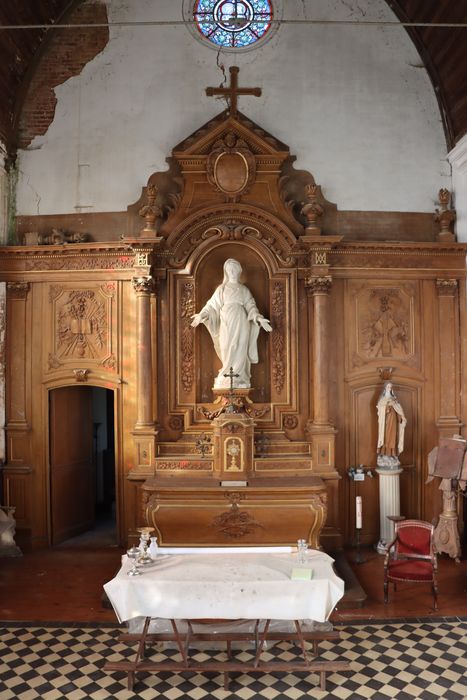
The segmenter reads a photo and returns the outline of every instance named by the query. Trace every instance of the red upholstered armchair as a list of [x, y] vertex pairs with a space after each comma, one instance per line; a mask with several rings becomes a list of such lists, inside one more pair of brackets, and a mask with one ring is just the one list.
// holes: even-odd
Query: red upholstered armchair
[[395, 538], [388, 548], [384, 563], [384, 602], [388, 603], [388, 582], [393, 582], [395, 591], [397, 582], [426, 583], [431, 583], [434, 600], [434, 609], [437, 610], [437, 557], [433, 545], [434, 526], [427, 522], [416, 520], [406, 520], [395, 523]]

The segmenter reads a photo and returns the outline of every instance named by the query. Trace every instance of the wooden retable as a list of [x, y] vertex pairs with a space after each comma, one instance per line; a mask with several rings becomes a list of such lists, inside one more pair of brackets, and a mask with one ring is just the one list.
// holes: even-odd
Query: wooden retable
[[[119, 640], [138, 643], [134, 660], [107, 662], [105, 671], [123, 671], [127, 673], [128, 689], [132, 690], [137, 672], [185, 671], [194, 672], [218, 671], [224, 674], [224, 686], [228, 688], [229, 672], [305, 671], [320, 674], [320, 689], [325, 689], [326, 673], [351, 670], [346, 661], [329, 661], [311, 657], [305, 642], [311, 642], [313, 656], [317, 656], [319, 642], [323, 640], [339, 640], [339, 633], [335, 631], [309, 631], [304, 629], [303, 620], [325, 621], [344, 592], [344, 583], [334, 574], [331, 557], [312, 549], [305, 564], [297, 567], [297, 554], [284, 552], [266, 552], [262, 547], [260, 551], [208, 553], [162, 554], [137, 577], [127, 576], [131, 565], [125, 556], [118, 575], [104, 587], [120, 622], [143, 618], [142, 631], [123, 633]], [[286, 640], [298, 642], [303, 658], [291, 661], [262, 661], [260, 656], [268, 640]], [[227, 660], [197, 661], [190, 657], [190, 647], [196, 641], [226, 642]], [[149, 645], [161, 641], [175, 642], [180, 653], [180, 660], [153, 661], [148, 657]], [[233, 641], [255, 642], [255, 655], [250, 662], [241, 661], [232, 655]], [[202, 620], [220, 621], [215, 633], [194, 631], [194, 622]], [[168, 620], [171, 631], [149, 632], [150, 619]], [[224, 624], [228, 620], [252, 620], [251, 628], [246, 631], [232, 631], [232, 626]], [[308, 580], [291, 579], [292, 571], [298, 569], [312, 569], [312, 577]], [[276, 625], [271, 626], [271, 620], [284, 620], [284, 630]], [[181, 620], [185, 629], [181, 632]]]

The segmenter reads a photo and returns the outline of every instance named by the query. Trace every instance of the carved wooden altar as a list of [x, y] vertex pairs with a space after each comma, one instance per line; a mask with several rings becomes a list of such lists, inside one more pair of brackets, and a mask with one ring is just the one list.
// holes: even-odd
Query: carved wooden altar
[[[313, 263], [310, 249], [320, 232], [305, 215], [320, 195], [310, 174], [304, 182], [295, 176], [279, 177], [290, 157], [288, 149], [237, 112], [235, 116], [223, 114], [173, 150], [172, 172], [180, 172], [183, 185], [174, 209], [159, 227], [154, 219], [137, 237], [127, 236], [133, 242], [151, 241], [151, 275], [158, 280], [158, 328], [157, 347], [154, 370], [157, 376], [157, 429], [141, 427], [134, 433], [138, 448], [155, 457], [135, 464], [130, 479], [152, 478], [143, 487], [146, 517], [156, 526], [161, 542], [193, 544], [214, 540], [215, 526], [207, 533], [207, 520], [217, 523], [235, 513], [241, 500], [243, 518], [256, 524], [249, 533], [229, 528], [218, 532], [218, 542], [295, 542], [298, 537], [306, 537], [317, 546], [328, 508], [328, 537], [334, 546], [339, 540], [336, 505], [339, 476], [334, 465], [334, 430], [329, 421], [328, 406], [326, 302], [330, 286], [326, 262]], [[227, 396], [212, 388], [219, 364], [207, 331], [191, 327], [191, 316], [200, 309], [221, 281], [223, 264], [228, 257], [240, 261], [246, 281], [263, 315], [270, 319], [273, 330], [269, 337], [259, 337], [259, 363], [252, 366], [252, 388], [224, 413]], [[302, 222], [293, 213], [294, 203], [286, 200], [295, 187], [295, 197], [308, 201]], [[143, 202], [158, 189], [156, 174], [134, 210], [148, 214]], [[178, 507], [177, 524], [164, 520], [169, 498], [172, 508]], [[207, 452], [196, 452], [200, 434], [211, 447]], [[163, 212], [165, 197], [159, 193], [158, 215]], [[309, 337], [320, 338], [310, 354]], [[228, 489], [228, 481], [237, 481], [234, 491]], [[340, 239], [330, 237], [324, 249]], [[310, 398], [310, 386], [316, 387]]]
[[[15, 508], [21, 544], [46, 545], [50, 540], [50, 393], [59, 388], [90, 386], [109, 388], [114, 395], [117, 511], [120, 541], [147, 519], [158, 527], [161, 540], [168, 543], [288, 543], [306, 535], [313, 545], [334, 548], [353, 541], [356, 487], [363, 498], [362, 543], [376, 542], [379, 532], [377, 479], [356, 485], [346, 477], [349, 465], [373, 465], [376, 459], [376, 403], [385, 379], [392, 381], [408, 421], [401, 466], [401, 513], [430, 521], [442, 506], [436, 489], [426, 485], [426, 457], [439, 438], [459, 432], [467, 414], [464, 367], [466, 360], [465, 245], [435, 235], [425, 214], [407, 213], [405, 232], [378, 229], [379, 213], [364, 213], [374, 218], [375, 239], [358, 227], [363, 220], [327, 201], [310, 173], [294, 169], [289, 148], [238, 112], [221, 114], [174, 148], [167, 171], [152, 174], [139, 200], [118, 217], [113, 236], [101, 241], [98, 222], [90, 243], [71, 235], [61, 244], [42, 233], [50, 222], [37, 218], [37, 229], [50, 245], [7, 246], [0, 250], [0, 279], [7, 284], [6, 384], [7, 460], [3, 468], [4, 501]], [[252, 387], [238, 413], [225, 411], [225, 396], [213, 394], [212, 386], [219, 364], [206, 328], [191, 328], [191, 319], [221, 283], [223, 262], [230, 256], [238, 260], [261, 313], [271, 321], [273, 332], [259, 334], [259, 363], [252, 366]], [[409, 239], [413, 221], [417, 221], [417, 241]], [[41, 238], [27, 236], [17, 223], [24, 242]], [[107, 231], [108, 219], [102, 214], [102, 229]], [[78, 220], [69, 215], [68, 230]]]

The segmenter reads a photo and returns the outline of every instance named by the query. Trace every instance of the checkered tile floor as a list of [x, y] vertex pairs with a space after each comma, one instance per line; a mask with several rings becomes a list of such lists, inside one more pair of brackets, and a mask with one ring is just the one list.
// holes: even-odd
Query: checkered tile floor
[[[222, 674], [171, 674], [167, 672], [156, 675], [139, 674], [134, 691], [126, 690], [126, 675], [120, 672], [108, 673], [103, 671], [104, 663], [134, 656], [134, 644], [130, 647], [117, 641], [119, 630], [116, 626], [36, 625], [0, 623], [0, 700], [105, 700], [156, 699], [227, 700], [240, 699], [293, 700], [307, 698], [379, 699], [467, 700], [467, 620], [447, 618], [436, 621], [392, 622], [381, 624], [354, 624], [339, 628], [343, 640], [336, 646], [324, 641], [320, 647], [320, 657], [326, 659], [344, 659], [351, 662], [352, 672], [328, 674], [326, 692], [319, 689], [317, 676], [302, 673], [286, 674], [233, 674], [229, 691], [224, 691]], [[264, 654], [264, 658], [290, 659], [301, 653], [288, 643], [279, 643]], [[165, 655], [175, 654], [175, 650], [166, 650]]]

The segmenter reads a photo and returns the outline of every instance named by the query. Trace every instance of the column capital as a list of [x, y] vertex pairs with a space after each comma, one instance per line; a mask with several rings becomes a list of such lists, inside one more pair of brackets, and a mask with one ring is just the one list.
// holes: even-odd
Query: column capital
[[437, 291], [439, 296], [455, 296], [458, 286], [458, 281], [455, 279], [437, 279], [436, 282]]
[[332, 287], [332, 277], [329, 275], [322, 276], [318, 276], [310, 275], [305, 280], [305, 286], [307, 290], [308, 294], [314, 295], [319, 294], [323, 294], [328, 295]]
[[153, 278], [149, 275], [132, 277], [132, 284], [134, 289], [137, 294], [150, 294], [155, 290], [155, 286]]
[[26, 299], [30, 288], [30, 282], [7, 282], [7, 291], [8, 295], [12, 298], [19, 299]]

